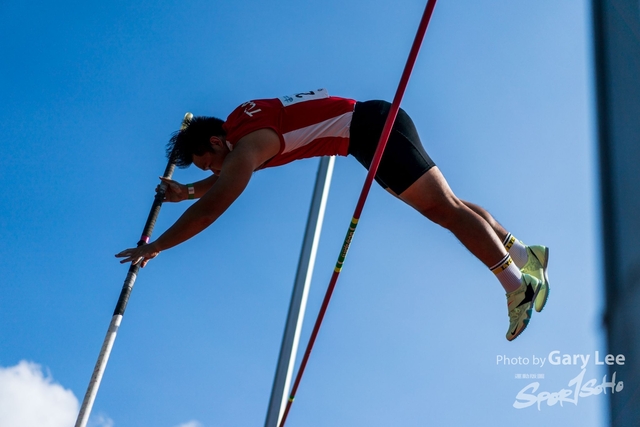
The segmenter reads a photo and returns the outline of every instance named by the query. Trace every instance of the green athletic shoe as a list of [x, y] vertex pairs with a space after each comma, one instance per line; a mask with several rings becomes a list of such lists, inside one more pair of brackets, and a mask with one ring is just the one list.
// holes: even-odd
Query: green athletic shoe
[[517, 290], [506, 294], [508, 305], [510, 325], [506, 335], [507, 340], [512, 341], [522, 333], [527, 326], [530, 320], [532, 311], [532, 306], [540, 288], [540, 282], [534, 277], [528, 274], [522, 274], [521, 285]]
[[541, 312], [547, 301], [549, 293], [549, 284], [548, 280], [547, 269], [549, 254], [549, 249], [544, 246], [534, 245], [532, 246], [527, 246], [528, 261], [521, 270], [522, 272], [530, 275], [538, 279], [541, 283], [541, 287], [535, 300], [534, 307], [537, 312]]

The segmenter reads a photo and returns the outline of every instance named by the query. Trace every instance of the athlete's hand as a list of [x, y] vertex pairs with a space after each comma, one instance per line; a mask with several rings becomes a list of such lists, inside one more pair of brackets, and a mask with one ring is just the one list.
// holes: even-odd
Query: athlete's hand
[[[167, 178], [161, 177], [160, 178], [161, 181], [166, 184], [165, 196], [164, 201], [171, 202], [179, 202], [188, 199], [188, 191], [187, 186]], [[159, 192], [161, 188], [161, 183], [156, 188], [155, 192]]]
[[126, 258], [122, 260], [119, 262], [122, 264], [129, 262], [132, 262], [133, 266], [141, 262], [140, 267], [145, 267], [148, 261], [156, 257], [160, 252], [156, 247], [155, 242], [153, 243], [147, 244], [140, 246], [136, 248], [131, 248], [124, 250], [114, 256], [118, 258]]

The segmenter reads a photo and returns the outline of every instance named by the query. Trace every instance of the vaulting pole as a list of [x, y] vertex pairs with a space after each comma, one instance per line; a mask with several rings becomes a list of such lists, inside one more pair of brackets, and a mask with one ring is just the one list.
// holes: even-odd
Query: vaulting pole
[[301, 252], [284, 333], [265, 424], [265, 427], [276, 427], [282, 416], [287, 400], [287, 393], [289, 389], [294, 368], [309, 290], [316, 257], [335, 159], [334, 157], [321, 157], [318, 171]]
[[[136, 264], [131, 263], [107, 332], [102, 346], [79, 413], [76, 422], [75, 427], [85, 427], [88, 421], [109, 357], [133, 287], [140, 267], [140, 263]], [[160, 186], [160, 190], [156, 194], [153, 204], [144, 227], [142, 235], [136, 246], [140, 246], [149, 242], [155, 223], [163, 202], [167, 185], [163, 181]], [[173, 155], [171, 155], [163, 176], [168, 179], [170, 179], [175, 168]], [[187, 113], [182, 122], [181, 130], [185, 130], [193, 116], [191, 113]]]
[[327, 308], [340, 273], [371, 186], [379, 165], [396, 117], [409, 79], [437, 0], [428, 0], [415, 38], [388, 115], [362, 190], [351, 222], [326, 293], [312, 332], [289, 398], [279, 427], [284, 426], [309, 358]]

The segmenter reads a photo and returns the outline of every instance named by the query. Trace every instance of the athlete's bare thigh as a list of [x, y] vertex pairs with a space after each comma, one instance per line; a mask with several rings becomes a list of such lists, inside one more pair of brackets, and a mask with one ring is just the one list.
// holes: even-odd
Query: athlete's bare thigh
[[398, 196], [402, 200], [420, 212], [424, 214], [435, 208], [455, 204], [458, 200], [449, 186], [446, 180], [436, 165], [426, 172], [408, 188]]

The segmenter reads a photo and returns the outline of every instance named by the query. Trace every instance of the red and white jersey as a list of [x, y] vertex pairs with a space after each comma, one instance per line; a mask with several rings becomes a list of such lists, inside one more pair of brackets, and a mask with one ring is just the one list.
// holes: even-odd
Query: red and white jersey
[[226, 133], [226, 139], [230, 149], [243, 137], [254, 131], [267, 128], [275, 131], [279, 135], [281, 145], [279, 153], [259, 168], [279, 166], [300, 159], [318, 156], [333, 155], [347, 156], [349, 141], [349, 130], [356, 101], [351, 99], [330, 97], [325, 89], [320, 89], [278, 98], [248, 101], [236, 108], [229, 116], [223, 126]]

